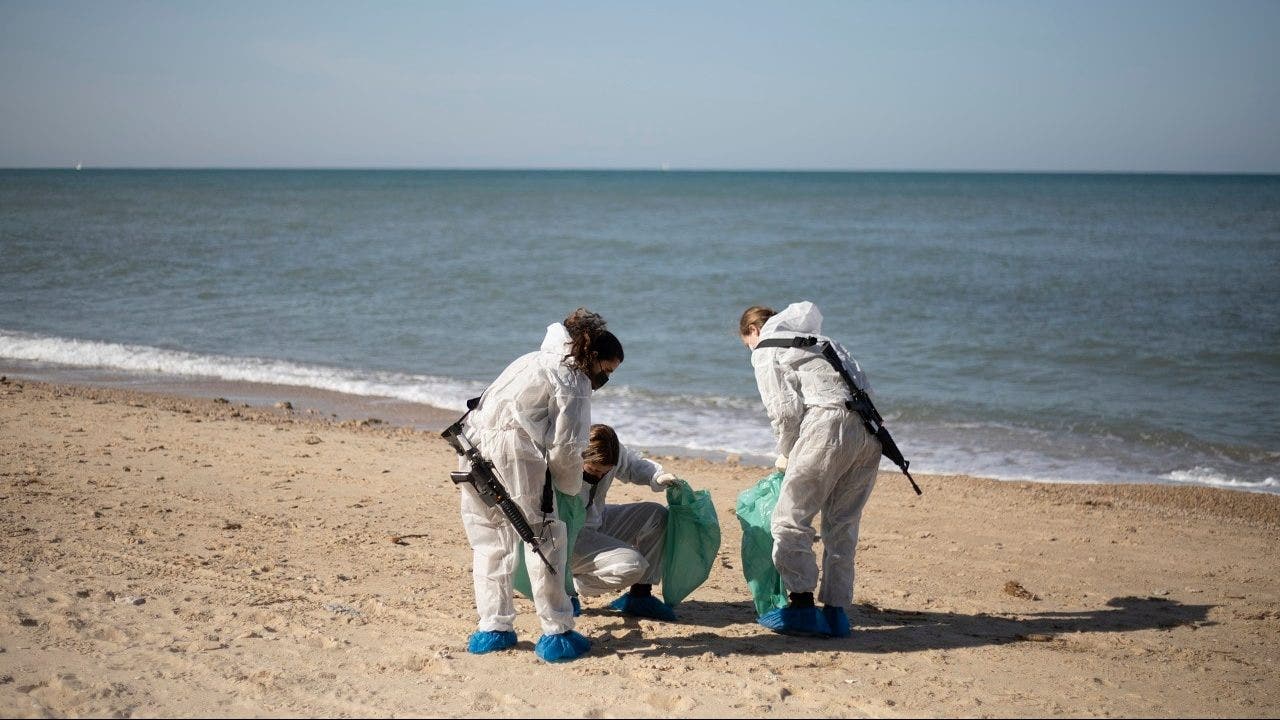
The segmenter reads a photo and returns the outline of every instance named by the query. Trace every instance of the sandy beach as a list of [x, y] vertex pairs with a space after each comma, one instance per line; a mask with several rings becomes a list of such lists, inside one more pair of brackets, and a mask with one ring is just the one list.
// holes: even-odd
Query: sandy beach
[[[736, 494], [766, 474], [762, 468], [690, 458], [660, 458], [668, 469], [713, 494], [723, 527], [722, 555], [708, 582], [679, 607], [677, 624], [630, 619], [606, 611], [607, 598], [589, 599], [577, 628], [595, 642], [589, 657], [562, 666], [542, 663], [531, 650], [539, 634], [531, 603], [519, 599], [518, 648], [482, 657], [467, 654], [464, 642], [474, 627], [469, 551], [458, 515], [458, 491], [446, 479], [454, 454], [434, 433], [372, 420], [336, 420], [296, 402], [289, 408], [10, 379], [0, 382], [0, 714], [7, 716], [574, 716], [816, 717], [903, 716], [1280, 716], [1280, 496], [1188, 487], [1027, 484], [953, 476], [920, 476], [925, 495], [917, 499], [900, 475], [884, 473], [865, 513], [858, 557], [852, 639], [796, 639], [759, 628], [739, 568], [740, 528], [732, 512]], [[616, 502], [659, 497], [628, 486], [610, 496]]]

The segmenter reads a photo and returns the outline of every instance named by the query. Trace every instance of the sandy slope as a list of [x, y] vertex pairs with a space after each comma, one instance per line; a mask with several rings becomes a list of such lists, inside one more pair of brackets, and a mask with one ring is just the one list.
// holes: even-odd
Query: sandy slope
[[[446, 481], [452, 452], [432, 434], [371, 425], [325, 423], [303, 412], [7, 380], [0, 389], [0, 714], [21, 716], [238, 715], [735, 716], [1280, 715], [1280, 497], [1194, 488], [1023, 485], [960, 477], [920, 477], [927, 494], [916, 500], [902, 478], [885, 473], [867, 509], [859, 555], [854, 638], [822, 641], [778, 637], [757, 626], [738, 566], [740, 530], [731, 510], [736, 493], [763, 475], [762, 469], [664, 458], [666, 467], [714, 494], [725, 531], [721, 560], [708, 582], [680, 607], [678, 625], [627, 619], [603, 611], [607, 598], [590, 601], [578, 629], [596, 641], [591, 656], [567, 665], [546, 665], [531, 652], [538, 633], [530, 602], [519, 600], [518, 649], [481, 658], [465, 653], [465, 639], [474, 627], [467, 546], [457, 514], [457, 490]], [[656, 498], [641, 487], [617, 489], [614, 500]]]

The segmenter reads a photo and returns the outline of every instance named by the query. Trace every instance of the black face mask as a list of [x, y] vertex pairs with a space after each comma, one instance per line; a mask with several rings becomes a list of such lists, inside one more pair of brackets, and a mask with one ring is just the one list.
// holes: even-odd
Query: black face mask
[[594, 475], [584, 469], [582, 476], [583, 482], [584, 482], [592, 486], [596, 485], [603, 480], [603, 476]]
[[610, 374], [602, 370], [601, 370], [590, 377], [591, 384], [593, 391], [598, 390], [606, 384], [609, 380]]

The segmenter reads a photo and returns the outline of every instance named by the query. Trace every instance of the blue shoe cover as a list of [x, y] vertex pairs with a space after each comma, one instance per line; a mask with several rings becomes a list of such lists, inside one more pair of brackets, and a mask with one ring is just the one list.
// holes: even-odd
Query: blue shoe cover
[[507, 649], [517, 644], [517, 637], [515, 631], [477, 631], [470, 636], [468, 643], [468, 652], [475, 654], [484, 654], [490, 652]]
[[831, 628], [823, 612], [816, 607], [794, 608], [788, 607], [773, 610], [760, 616], [757, 621], [761, 625], [780, 634], [813, 637], [830, 637], [832, 633]]
[[581, 605], [578, 596], [570, 596], [572, 607], [573, 613], [573, 617], [579, 617], [581, 614]]
[[841, 638], [846, 638], [851, 636], [851, 630], [848, 618], [843, 607], [837, 606], [824, 605], [823, 612], [830, 628], [832, 637]]
[[572, 630], [553, 635], [543, 635], [537, 642], [535, 646], [535, 652], [538, 657], [545, 661], [553, 663], [571, 661], [587, 653], [591, 646], [590, 640], [577, 632]]
[[676, 620], [676, 615], [671, 607], [654, 596], [634, 596], [629, 593], [623, 595], [609, 605], [610, 607], [627, 615], [670, 621]]

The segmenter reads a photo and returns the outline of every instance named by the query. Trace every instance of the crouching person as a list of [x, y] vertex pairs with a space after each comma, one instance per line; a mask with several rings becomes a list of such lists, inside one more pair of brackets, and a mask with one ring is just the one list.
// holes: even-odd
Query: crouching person
[[[613, 609], [628, 615], [664, 620], [676, 620], [673, 608], [652, 595], [653, 585], [660, 583], [667, 524], [667, 506], [656, 502], [606, 504], [606, 496], [614, 480], [648, 486], [655, 492], [662, 492], [678, 480], [657, 463], [642, 457], [621, 445], [614, 430], [609, 425], [595, 424], [590, 429], [588, 448], [583, 455], [583, 486], [578, 495], [586, 509], [584, 523], [573, 548], [571, 564], [575, 587], [580, 595], [589, 596], [614, 593], [625, 589], [626, 593], [610, 604]], [[580, 612], [579, 597], [572, 597], [575, 613]]]

